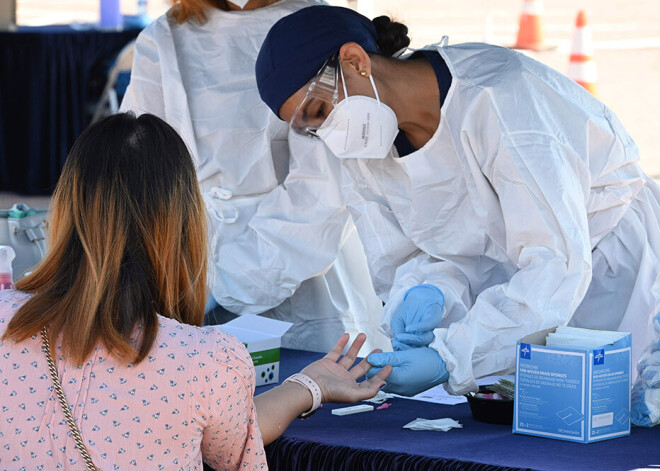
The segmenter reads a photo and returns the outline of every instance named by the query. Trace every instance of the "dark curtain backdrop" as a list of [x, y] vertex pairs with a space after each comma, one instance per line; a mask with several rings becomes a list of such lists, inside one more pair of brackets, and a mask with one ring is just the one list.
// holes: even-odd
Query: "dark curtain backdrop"
[[121, 48], [138, 35], [139, 30], [112, 32], [92, 30], [76, 30], [67, 26], [21, 28], [18, 32], [0, 32], [0, 191], [10, 191], [25, 194], [51, 194], [68, 152], [76, 139], [88, 124], [90, 107], [100, 96], [108, 69]]

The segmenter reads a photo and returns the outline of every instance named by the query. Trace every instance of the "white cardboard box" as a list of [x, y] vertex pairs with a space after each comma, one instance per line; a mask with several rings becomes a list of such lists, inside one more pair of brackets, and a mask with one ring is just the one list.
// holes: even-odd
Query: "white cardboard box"
[[256, 373], [256, 386], [278, 383], [279, 379], [281, 336], [294, 324], [255, 315], [242, 315], [231, 321], [221, 325], [215, 326], [223, 332], [233, 335], [245, 345], [252, 358]]
[[529, 335], [518, 341], [516, 352], [516, 373], [513, 432], [583, 443], [605, 440], [630, 434], [631, 370], [631, 335], [627, 334], [615, 343], [593, 348], [582, 348], [558, 346], [546, 346], [545, 339], [547, 334], [557, 329], [552, 328]]

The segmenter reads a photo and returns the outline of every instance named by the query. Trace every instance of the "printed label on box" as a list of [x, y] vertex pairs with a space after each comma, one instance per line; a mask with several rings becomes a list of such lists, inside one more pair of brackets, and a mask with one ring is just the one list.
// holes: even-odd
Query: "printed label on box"
[[[588, 394], [590, 402], [591, 429], [589, 435], [590, 439], [600, 439], [618, 435], [629, 429], [629, 409], [620, 407], [621, 398], [629, 397], [631, 385], [630, 370], [630, 347], [621, 349], [605, 351], [599, 350], [592, 352], [594, 365], [592, 371]], [[602, 352], [602, 359], [595, 358]], [[618, 419], [614, 420], [615, 412]], [[624, 404], [629, 407], [629, 401]]]
[[604, 360], [605, 356], [604, 349], [593, 350], [593, 364], [596, 365], [600, 365], [604, 364]]
[[592, 428], [607, 426], [613, 424], [613, 412], [608, 413], [595, 415], [592, 416]]
[[544, 345], [548, 333], [556, 332], [554, 328], [530, 334], [518, 342], [516, 356], [516, 376], [513, 432], [585, 443], [623, 436], [630, 434], [631, 358], [631, 334], [625, 334], [618, 340], [597, 348], [582, 349], [572, 345]]
[[526, 359], [530, 359], [531, 357], [531, 347], [529, 344], [521, 343], [520, 348], [520, 358]]
[[516, 380], [518, 391], [518, 418], [517, 430], [528, 430], [540, 435], [551, 436], [561, 435], [583, 439], [585, 432], [584, 419], [586, 411], [584, 402], [585, 354], [571, 351], [559, 352], [542, 347], [523, 344], [531, 350], [524, 359], [521, 351]]

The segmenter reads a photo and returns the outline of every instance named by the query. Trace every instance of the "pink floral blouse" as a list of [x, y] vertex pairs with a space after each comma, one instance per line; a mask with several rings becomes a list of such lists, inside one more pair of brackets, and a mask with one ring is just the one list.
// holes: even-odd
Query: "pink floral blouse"
[[[233, 337], [213, 328], [197, 328], [159, 316], [158, 336], [148, 357], [137, 365], [118, 362], [100, 345], [84, 365], [76, 366], [61, 356], [61, 347], [58, 342], [56, 363], [63, 389], [86, 446], [97, 468], [105, 470], [202, 470], [202, 459], [217, 470], [233, 469], [254, 470], [267, 468], [261, 435], [257, 425], [254, 401], [255, 373], [250, 357], [243, 345]], [[0, 343], [0, 469], [23, 470], [84, 469], [84, 463], [70, 433], [52, 384], [45, 355], [41, 349], [41, 335], [19, 343], [9, 340]], [[13, 315], [30, 296], [17, 291], [0, 291], [0, 337], [4, 332]]]

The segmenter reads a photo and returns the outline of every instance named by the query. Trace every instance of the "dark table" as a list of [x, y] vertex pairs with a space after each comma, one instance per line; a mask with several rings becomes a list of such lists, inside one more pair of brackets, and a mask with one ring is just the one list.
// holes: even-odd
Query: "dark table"
[[[349, 470], [505, 470], [522, 469], [570, 471], [579, 470], [615, 470], [660, 469], [660, 429], [633, 428], [630, 436], [589, 444], [581, 444], [536, 437], [512, 434], [510, 426], [483, 424], [472, 418], [467, 404], [447, 406], [402, 399], [391, 399], [391, 408], [346, 416], [333, 416], [330, 412], [333, 408], [344, 406], [326, 404], [309, 420], [296, 420], [280, 438], [266, 448], [270, 470], [294, 471]], [[316, 353], [282, 349], [280, 381], [323, 355]], [[418, 417], [432, 419], [449, 417], [459, 421], [464, 427], [446, 432], [406, 430], [402, 426]], [[256, 394], [266, 390], [266, 386], [257, 388]]]
[[90, 116], [88, 106], [97, 99], [102, 91], [108, 66], [122, 47], [138, 35], [140, 30], [106, 31], [91, 29], [77, 29], [64, 24], [44, 27], [25, 27], [13, 32], [0, 32], [0, 191], [11, 191], [26, 194], [51, 194], [72, 144], [88, 124]]

